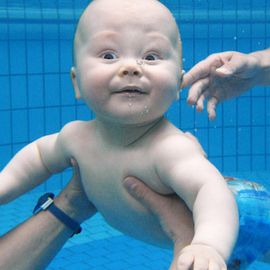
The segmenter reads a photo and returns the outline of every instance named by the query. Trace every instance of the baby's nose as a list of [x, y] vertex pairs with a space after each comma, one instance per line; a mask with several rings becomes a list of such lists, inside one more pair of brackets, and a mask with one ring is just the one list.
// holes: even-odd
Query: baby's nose
[[142, 76], [142, 72], [141, 68], [138, 64], [134, 62], [135, 63], [128, 63], [121, 66], [119, 70], [119, 76], [123, 77], [126, 76], [133, 76], [140, 77]]

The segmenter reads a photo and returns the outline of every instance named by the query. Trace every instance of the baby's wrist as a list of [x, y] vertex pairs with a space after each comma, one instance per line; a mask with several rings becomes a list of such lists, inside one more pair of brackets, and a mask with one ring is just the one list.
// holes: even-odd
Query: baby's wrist
[[227, 261], [230, 255], [230, 252], [226, 252], [225, 250], [221, 250], [221, 248], [219, 248], [207, 243], [193, 242], [192, 240], [191, 245], [192, 246], [201, 246], [214, 250], [218, 255], [222, 257], [224, 261]]

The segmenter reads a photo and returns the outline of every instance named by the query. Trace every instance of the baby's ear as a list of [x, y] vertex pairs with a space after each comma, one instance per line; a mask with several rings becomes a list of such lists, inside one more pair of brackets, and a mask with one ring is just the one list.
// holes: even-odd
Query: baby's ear
[[176, 96], [176, 100], [179, 100], [181, 91], [182, 89], [183, 75], [184, 77], [185, 72], [183, 69], [181, 72], [179, 85], [179, 89], [177, 91]]
[[77, 79], [76, 69], [73, 65], [73, 67], [71, 67], [70, 74], [74, 90], [76, 99], [81, 99], [81, 95], [79, 89]]

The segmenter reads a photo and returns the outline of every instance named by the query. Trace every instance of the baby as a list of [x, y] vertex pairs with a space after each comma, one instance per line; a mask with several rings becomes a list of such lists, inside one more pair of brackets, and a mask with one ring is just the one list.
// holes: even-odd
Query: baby
[[[83, 185], [88, 198], [109, 224], [126, 234], [147, 242], [165, 247], [174, 247], [174, 259], [170, 269], [186, 270], [190, 269], [211, 270], [226, 270], [225, 262], [229, 257], [237, 237], [238, 227], [238, 213], [236, 203], [223, 178], [216, 168], [205, 158], [197, 144], [167, 120], [164, 115], [173, 101], [178, 99], [182, 74], [180, 35], [175, 21], [168, 9], [157, 0], [95, 0], [86, 8], [79, 21], [74, 41], [74, 66], [70, 71], [77, 99], [81, 99], [97, 114], [94, 121], [75, 121], [68, 124], [58, 133], [43, 137], [23, 148], [2, 171], [0, 177], [0, 193], [1, 203], [7, 202], [43, 182], [53, 174], [58, 173], [69, 167], [71, 158], [76, 159], [80, 169]], [[186, 241], [174, 243], [165, 233], [153, 215], [137, 201], [128, 194], [123, 187], [121, 180], [128, 176], [134, 176], [142, 180], [155, 191], [164, 194], [177, 193], [193, 213], [195, 234], [190, 244]]]

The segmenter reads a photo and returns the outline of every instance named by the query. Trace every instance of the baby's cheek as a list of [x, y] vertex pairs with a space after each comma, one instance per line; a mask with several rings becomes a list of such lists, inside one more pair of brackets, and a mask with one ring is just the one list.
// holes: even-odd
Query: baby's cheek
[[157, 74], [158, 79], [156, 81], [156, 87], [161, 87], [164, 92], [166, 92], [163, 94], [168, 94], [168, 92], [173, 93], [177, 90], [179, 89], [180, 79], [176, 74], [168, 72], [159, 72], [161, 73]]

